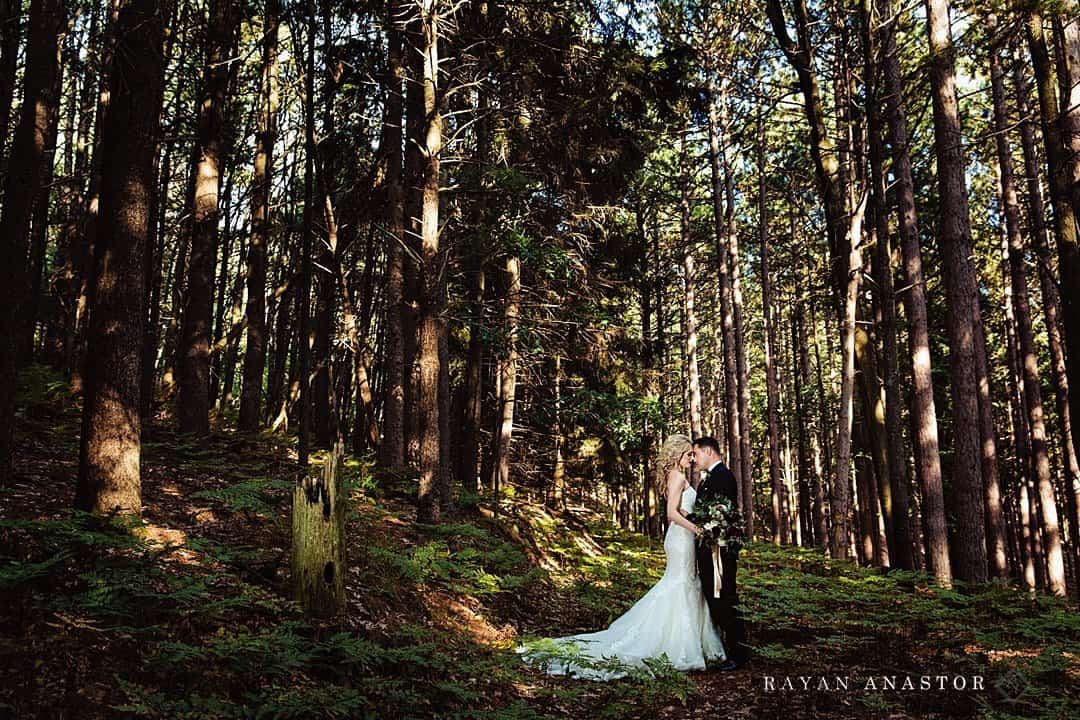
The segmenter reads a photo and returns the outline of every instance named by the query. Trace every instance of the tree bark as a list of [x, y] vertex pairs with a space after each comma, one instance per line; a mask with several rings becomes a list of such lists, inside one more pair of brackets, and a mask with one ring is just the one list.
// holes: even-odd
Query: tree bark
[[[893, 0], [875, 0], [880, 18], [893, 18], [882, 27], [882, 57], [885, 103], [893, 173], [896, 179], [897, 214], [905, 289], [901, 294], [909, 326], [909, 341], [912, 369], [911, 423], [913, 447], [920, 493], [921, 528], [925, 534], [927, 559], [930, 571], [941, 585], [948, 586], [952, 580], [945, 513], [938, 430], [932, 378], [932, 365], [927, 314], [925, 281], [923, 277], [918, 222], [914, 197], [914, 185], [902, 83], [896, 37], [898, 17]], [[921, 542], [920, 534], [913, 531], [913, 536]]]
[[[848, 245], [849, 250], [848, 275], [844, 299], [841, 334], [842, 369], [840, 403], [838, 413], [836, 452], [836, 479], [833, 485], [830, 504], [833, 520], [831, 549], [833, 557], [844, 559], [848, 557], [848, 534], [850, 529], [851, 493], [850, 473], [856, 350], [856, 327], [857, 304], [862, 274], [862, 256], [860, 244], [862, 208], [856, 212], [852, 222]], [[865, 196], [861, 205], [865, 209]]]
[[141, 514], [140, 450], [140, 378], [144, 315], [144, 253], [152, 219], [150, 215], [151, 197], [156, 190], [153, 175], [153, 156], [157, 147], [163, 94], [163, 6], [158, 0], [130, 0], [120, 11], [116, 29], [117, 47], [109, 74], [112, 102], [103, 127], [101, 198], [92, 299], [92, 313], [75, 507], [101, 513]]
[[19, 351], [27, 323], [26, 313], [29, 293], [27, 260], [30, 226], [35, 197], [40, 190], [43, 164], [51, 118], [56, 111], [58, 100], [56, 94], [61, 36], [66, 30], [66, 5], [58, 0], [34, 0], [30, 7], [29, 30], [23, 100], [3, 188], [3, 204], [0, 213], [0, 486], [7, 482], [12, 472], [17, 376], [19, 368]]
[[292, 576], [295, 598], [309, 616], [328, 618], [342, 614], [346, 607], [345, 584], [345, 513], [346, 505], [341, 464], [343, 459], [343, 449], [340, 438], [327, 456], [324, 466], [313, 473], [304, 472], [294, 489], [292, 516]]
[[811, 323], [813, 327], [817, 393], [819, 408], [817, 430], [814, 435], [821, 451], [821, 460], [815, 459], [815, 479], [813, 512], [816, 543], [821, 550], [827, 551], [830, 536], [829, 525], [829, 514], [826, 507], [826, 495], [825, 468], [831, 464], [831, 449], [829, 445], [829, 434], [827, 430], [829, 423], [823, 377], [820, 342], [818, 336], [818, 325], [811, 304]]
[[738, 493], [742, 507], [743, 486], [741, 472], [741, 440], [739, 406], [739, 389], [737, 377], [736, 334], [730, 275], [729, 244], [726, 238], [728, 227], [723, 209], [724, 184], [723, 179], [723, 163], [720, 141], [720, 120], [713, 88], [713, 75], [710, 71], [706, 78], [707, 86], [709, 148], [713, 206], [715, 250], [719, 288], [723, 370], [724, 376], [726, 429], [725, 429], [729, 464], [738, 479]]
[[882, 121], [879, 103], [881, 70], [879, 34], [872, 31], [878, 23], [873, 0], [864, 0], [863, 8], [865, 67], [865, 81], [869, 99], [867, 105], [867, 130], [869, 138], [870, 182], [876, 249], [873, 266], [876, 288], [875, 298], [880, 316], [879, 331], [882, 342], [882, 371], [885, 399], [885, 433], [887, 440], [887, 478], [878, 478], [882, 488], [882, 509], [888, 521], [889, 556], [891, 564], [904, 569], [913, 569], [912, 542], [909, 521], [909, 496], [904, 461], [904, 445], [898, 376], [896, 312], [892, 265], [892, 249], [888, 218], [884, 169], [885, 152], [882, 140]]
[[1076, 556], [1075, 565], [1076, 585], [1080, 593], [1080, 528], [1077, 523], [1077, 507], [1080, 502], [1080, 464], [1073, 439], [1071, 410], [1069, 400], [1070, 392], [1061, 319], [1061, 301], [1053, 268], [1048, 240], [1045, 207], [1036, 148], [1035, 132], [1030, 103], [1030, 90], [1025, 74], [1026, 69], [1017, 52], [1014, 80], [1017, 109], [1020, 119], [1021, 141], [1024, 159], [1024, 171], [1027, 187], [1029, 232], [1035, 253], [1055, 388], [1055, 395], [1066, 491], [1069, 495], [1069, 506], [1073, 551]]
[[955, 80], [954, 50], [951, 33], [948, 0], [926, 0], [930, 56], [930, 70], [941, 211], [938, 233], [949, 312], [946, 317], [950, 348], [951, 391], [953, 400], [954, 455], [951, 502], [955, 525], [952, 547], [955, 575], [965, 581], [985, 582], [987, 575], [987, 559], [980, 430], [978, 349], [980, 323], [975, 270], [972, 259], [972, 246]]
[[310, 307], [312, 276], [312, 250], [314, 223], [315, 164], [317, 149], [314, 136], [315, 12], [315, 8], [310, 5], [307, 9], [307, 45], [305, 51], [304, 91], [305, 159], [304, 192], [301, 245], [301, 268], [297, 299], [298, 357], [298, 402], [297, 421], [298, 429], [297, 452], [299, 465], [303, 468], [308, 465], [310, 445], [311, 403], [311, 373], [312, 357], [310, 315]]
[[806, 390], [809, 384], [806, 323], [805, 299], [799, 299], [792, 314], [792, 372], [794, 391], [793, 403], [795, 416], [797, 455], [797, 484], [799, 519], [798, 530], [801, 540], [800, 544], [808, 547], [812, 546], [816, 528], [813, 522], [814, 514], [810, 498], [812, 484], [820, 486], [820, 476], [811, 471], [809, 444], [811, 431], [809, 420], [810, 416]]
[[1014, 455], [1014, 471], [1012, 479], [1019, 497], [1023, 496], [1022, 535], [1025, 540], [1020, 556], [1022, 560], [1022, 575], [1030, 590], [1034, 590], [1036, 586], [1036, 570], [1034, 562], [1033, 541], [1030, 524], [1029, 491], [1034, 487], [1031, 481], [1031, 468], [1030, 435], [1024, 409], [1024, 388], [1020, 366], [1013, 296], [1009, 265], [1009, 240], [1006, 232], [1001, 234], [1001, 255], [1003, 280], [1003, 310], [1006, 340], [1007, 387], [1008, 391]]
[[40, 185], [34, 199], [29, 236], [28, 278], [29, 283], [24, 327], [19, 342], [18, 366], [25, 366], [33, 362], [42, 283], [48, 242], [48, 233], [60, 110], [59, 104], [62, 88], [64, 66], [69, 64], [73, 53], [72, 42], [68, 37], [62, 52], [62, 64], [58, 66], [53, 94], [56, 99], [50, 110], [42, 162]]
[[263, 31], [263, 67], [259, 119], [252, 185], [251, 234], [247, 252], [247, 285], [248, 295], [246, 308], [247, 332], [238, 426], [241, 431], [254, 433], [260, 425], [264, 370], [266, 361], [266, 300], [267, 249], [270, 238], [271, 224], [270, 196], [273, 173], [273, 150], [276, 138], [277, 113], [279, 100], [278, 87], [278, 33], [281, 8], [278, 0], [265, 0]]
[[498, 417], [493, 468], [493, 485], [495, 493], [495, 511], [498, 516], [498, 501], [500, 488], [509, 481], [509, 448], [512, 437], [515, 408], [518, 353], [517, 338], [519, 331], [521, 280], [520, 259], [512, 253], [506, 260], [507, 291], [504, 318], [507, 346], [504, 357], [500, 357], [498, 364], [499, 383], [498, 392]]
[[404, 408], [406, 374], [403, 315], [404, 311], [404, 285], [405, 201], [402, 146], [402, 126], [403, 106], [402, 87], [405, 71], [402, 55], [403, 36], [397, 16], [401, 11], [399, 0], [390, 0], [387, 11], [387, 68], [385, 81], [387, 85], [382, 134], [386, 171], [386, 265], [385, 316], [386, 338], [385, 376], [383, 398], [383, 432], [379, 450], [380, 465], [399, 468], [405, 465]]
[[418, 522], [436, 522], [439, 518], [439, 477], [442, 457], [441, 450], [439, 386], [441, 366], [439, 340], [441, 332], [441, 283], [439, 223], [440, 155], [443, 143], [439, 91], [439, 39], [442, 29], [441, 0], [424, 0], [421, 8], [423, 69], [422, 106], [410, 106], [409, 111], [424, 118], [421, 235], [421, 254], [419, 260], [419, 293], [417, 358], [419, 377], [414, 409], [419, 421], [419, 455]]
[[[462, 427], [457, 476], [460, 482], [475, 488], [480, 474], [481, 431], [483, 426], [484, 370], [485, 343], [483, 338], [484, 302], [486, 280], [484, 243], [480, 233], [475, 233], [465, 252], [468, 293], [468, 344], [465, 370]], [[476, 139], [476, 163], [475, 186], [479, 197], [472, 209], [473, 223], [488, 228], [490, 221], [488, 208], [492, 188], [491, 175], [492, 135], [489, 90], [481, 85], [478, 89], [474, 116]], [[473, 22], [480, 33], [487, 34], [490, 8], [488, 2], [476, 2], [473, 7]], [[479, 51], [481, 67], [487, 67], [489, 63], [487, 43]]]
[[1075, 0], [1066, 0], [1060, 7], [1060, 11], [1052, 17], [1053, 23], [1062, 111], [1060, 121], [1063, 144], [1066, 150], [1065, 181], [1069, 188], [1074, 217], [1080, 217], [1080, 4]]
[[193, 152], [195, 181], [194, 194], [190, 201], [192, 210], [191, 249], [179, 355], [181, 359], [178, 406], [179, 428], [181, 432], [203, 435], [209, 434], [210, 386], [210, 347], [213, 310], [213, 285], [217, 251], [222, 166], [228, 146], [225, 107], [236, 31], [233, 25], [237, 18], [232, 0], [211, 0], [207, 28], [207, 44], [198, 103], [198, 135]]
[[703, 436], [700, 381], [698, 359], [698, 336], [695, 310], [694, 241], [690, 225], [691, 215], [690, 184], [689, 172], [686, 166], [686, 143], [684, 134], [680, 148], [680, 218], [684, 295], [684, 317], [686, 326], [684, 330], [684, 370], [688, 379], [688, 423], [693, 439]]
[[[108, 20], [102, 43], [97, 81], [97, 101], [94, 107], [93, 134], [88, 172], [89, 179], [81, 213], [82, 231], [76, 260], [78, 292], [75, 307], [74, 339], [71, 364], [72, 390], [77, 392], [83, 389], [83, 367], [85, 362], [91, 290], [95, 260], [95, 247], [99, 215], [103, 153], [102, 149], [104, 120], [111, 101], [109, 70], [112, 66], [112, 57], [116, 41], [120, 0], [108, 0]], [[186, 249], [178, 253], [178, 263], [186, 255]], [[169, 375], [168, 379], [171, 388], [172, 379]], [[167, 352], [172, 348], [167, 344]]]
[[334, 199], [336, 184], [335, 156], [338, 151], [334, 113], [334, 100], [337, 89], [337, 68], [333, 48], [332, 25], [329, 3], [325, 0], [320, 3], [323, 23], [323, 119], [322, 136], [318, 143], [316, 154], [316, 174], [326, 236], [318, 243], [319, 251], [318, 272], [316, 276], [316, 302], [313, 349], [314, 366], [313, 389], [315, 440], [320, 447], [327, 448], [331, 446], [338, 431], [338, 427], [334, 385], [333, 340], [336, 316], [339, 251], [339, 227]]
[[[769, 473], [771, 493], [772, 521], [772, 540], [775, 545], [792, 543], [790, 518], [787, 494], [781, 473], [777, 372], [774, 359], [775, 335], [773, 316], [773, 298], [769, 251], [768, 212], [765, 147], [766, 137], [760, 113], [757, 120], [758, 139], [757, 157], [758, 165], [758, 211], [762, 300], [764, 355], [766, 378], [767, 423], [769, 450]], [[801, 515], [808, 521], [808, 508], [803, 508], [800, 501]], [[800, 490], [810, 477], [800, 475]], [[805, 441], [805, 433], [800, 433], [800, 441]]]
[[[655, 343], [655, 330], [659, 329], [662, 308], [654, 308], [654, 290], [657, 282], [654, 256], [650, 251], [652, 243], [649, 236], [644, 210], [639, 199], [635, 207], [637, 234], [640, 243], [639, 252], [639, 284], [641, 315], [641, 357], [643, 394], [649, 403], [658, 403], [660, 390], [657, 351]], [[657, 429], [653, 413], [643, 417], [642, 438], [642, 495], [645, 529], [647, 536], [660, 537], [660, 500], [654, 480], [654, 466], [657, 444]]]
[[842, 365], [841, 396], [837, 429], [836, 462], [836, 478], [831, 488], [832, 534], [831, 550], [835, 558], [847, 559], [849, 555], [849, 541], [851, 488], [850, 465], [853, 387], [855, 379], [854, 358], [854, 338], [857, 298], [862, 269], [861, 240], [864, 203], [848, 212], [847, 189], [841, 179], [843, 168], [833, 143], [826, 129], [817, 79], [814, 73], [811, 53], [810, 20], [804, 0], [794, 0], [797, 43], [790, 38], [780, 0], [769, 0], [765, 9], [782, 50], [797, 74], [804, 101], [804, 110], [809, 127], [810, 150], [820, 194], [825, 206], [830, 255], [831, 277], [841, 323]]
[[366, 336], [356, 312], [352, 292], [339, 264], [335, 263], [343, 296], [343, 304], [344, 320], [348, 335], [352, 357], [353, 373], [357, 396], [355, 425], [353, 447], [358, 452], [369, 448], [377, 449], [379, 442], [378, 427], [375, 420], [374, 401], [369, 370], [371, 358]]
[[[755, 515], [753, 507], [753, 493], [751, 447], [749, 368], [746, 349], [741, 282], [741, 259], [736, 222], [733, 173], [728, 163], [725, 147], [721, 144], [720, 155], [724, 172], [725, 200], [725, 219], [727, 247], [727, 266], [731, 276], [731, 302], [734, 326], [736, 380], [738, 389], [736, 405], [733, 409], [739, 416], [739, 449], [738, 476], [744, 500], [746, 532], [748, 537], [754, 537]], [[720, 98], [719, 116], [721, 133], [726, 140], [729, 129], [727, 92], [724, 85]]]
[[[1027, 37], [1038, 93], [1041, 124], [1046, 155], [1047, 171], [1057, 244], [1063, 333], [1065, 340], [1065, 363], [1068, 385], [1073, 391], [1068, 395], [1070, 418], [1080, 417], [1080, 393], [1074, 390], [1080, 386], [1080, 223], [1080, 207], [1070, 181], [1080, 173], [1080, 158], [1068, 151], [1076, 137], [1064, 138], [1063, 130], [1080, 131], [1080, 107], [1073, 105], [1062, 113], [1054, 86], [1054, 72], [1043, 30], [1043, 19], [1034, 9], [1027, 14]], [[1071, 422], [1073, 448], [1080, 448], [1080, 423]], [[1080, 483], [1074, 475], [1072, 490], [1074, 496], [1080, 494]], [[1074, 99], [1075, 86], [1070, 95], [1070, 103]]]
[[[232, 202], [235, 179], [234, 165], [230, 158], [226, 165], [224, 188], [221, 201], [222, 225], [221, 252], [214, 289], [216, 310], [213, 317], [213, 325], [211, 353], [212, 357], [211, 369], [210, 404], [219, 408], [223, 407], [221, 394], [224, 353], [213, 350], [226, 342], [225, 338], [228, 326], [231, 320], [226, 310], [227, 292], [229, 280], [233, 275], [232, 261], [234, 232], [232, 232], [233, 206]], [[243, 268], [238, 265], [234, 274], [244, 276]]]
[[[1033, 467], [1038, 485], [1045, 531], [1049, 588], [1053, 594], [1063, 596], [1065, 592], [1065, 576], [1062, 546], [1052, 479], [1038, 367], [1038, 359], [1033, 332], [1025, 268], [1025, 249], [1020, 226], [1020, 214], [1008, 135], [1008, 123], [1003, 76], [998, 48], [991, 47], [990, 62], [994, 126], [999, 169], [1001, 199], [1005, 215], [1008, 243], [1008, 265], [1015, 312], [1028, 425], [1030, 433]], [[991, 535], [992, 546], [991, 567], [997, 577], [1006, 577], [1007, 563], [1004, 532], [1002, 527], [996, 537]]]

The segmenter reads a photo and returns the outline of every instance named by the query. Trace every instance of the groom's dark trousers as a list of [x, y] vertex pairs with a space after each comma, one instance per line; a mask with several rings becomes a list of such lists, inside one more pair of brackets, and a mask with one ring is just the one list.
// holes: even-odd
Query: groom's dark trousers
[[[746, 632], [738, 603], [736, 579], [737, 567], [737, 554], [721, 549], [721, 559], [723, 579], [720, 597], [714, 597], [714, 577], [712, 549], [697, 544], [696, 551], [698, 569], [702, 587], [713, 622], [723, 633], [724, 645], [728, 659], [739, 663], [747, 659]], [[734, 475], [723, 463], [719, 463], [712, 470], [698, 489], [697, 496], [699, 502], [720, 496], [727, 497], [737, 506], [737, 487]]]

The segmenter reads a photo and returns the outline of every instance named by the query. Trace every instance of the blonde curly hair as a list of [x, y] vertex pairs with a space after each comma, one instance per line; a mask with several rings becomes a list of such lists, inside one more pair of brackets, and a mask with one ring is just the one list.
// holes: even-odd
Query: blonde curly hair
[[671, 468], [678, 465], [679, 460], [686, 451], [693, 448], [692, 439], [687, 435], [677, 434], [669, 437], [665, 440], [658, 454], [655, 480], [658, 492], [661, 497], [666, 496], [667, 482], [667, 475]]

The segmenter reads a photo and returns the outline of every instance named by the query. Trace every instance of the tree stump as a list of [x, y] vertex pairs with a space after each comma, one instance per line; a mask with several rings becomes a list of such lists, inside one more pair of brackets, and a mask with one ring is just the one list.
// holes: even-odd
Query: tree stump
[[343, 613], [345, 606], [344, 577], [345, 568], [344, 531], [345, 518], [341, 464], [343, 452], [342, 442], [339, 437], [320, 472], [304, 474], [294, 489], [292, 523], [293, 539], [292, 572], [295, 598], [307, 614], [316, 617], [328, 618]]

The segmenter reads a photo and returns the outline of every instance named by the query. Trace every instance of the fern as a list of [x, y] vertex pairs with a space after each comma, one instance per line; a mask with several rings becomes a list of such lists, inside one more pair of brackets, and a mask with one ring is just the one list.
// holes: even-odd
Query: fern
[[11, 561], [0, 565], [0, 590], [11, 590], [31, 582], [42, 577], [48, 576], [53, 568], [67, 559], [69, 555], [65, 553], [40, 562], [29, 562]]
[[268, 478], [256, 478], [243, 481], [221, 489], [198, 491], [192, 494], [192, 498], [212, 500], [231, 512], [255, 516], [276, 517], [279, 511], [279, 507], [286, 497], [286, 493], [292, 489], [293, 484], [285, 480]]

